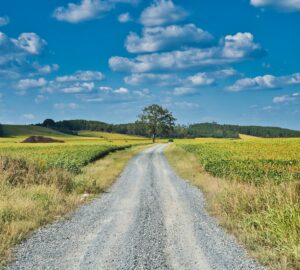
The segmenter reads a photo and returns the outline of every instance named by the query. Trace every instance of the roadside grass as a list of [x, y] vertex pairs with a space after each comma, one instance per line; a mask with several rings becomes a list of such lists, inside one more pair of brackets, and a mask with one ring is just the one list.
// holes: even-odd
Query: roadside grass
[[120, 151], [108, 154], [107, 156], [82, 168], [80, 174], [60, 168], [48, 168], [40, 166], [23, 158], [9, 157], [0, 157], [0, 270], [13, 259], [12, 247], [24, 239], [34, 230], [42, 226], [58, 219], [66, 214], [71, 212], [79, 205], [95, 197], [102, 192], [108, 189], [122, 171], [128, 162], [134, 155], [149, 146], [143, 145], [141, 146], [136, 146]]
[[166, 155], [170, 163], [182, 178], [186, 179], [199, 188], [205, 193], [207, 200], [207, 206], [210, 213], [217, 217], [220, 224], [230, 232], [234, 234], [239, 241], [246, 247], [250, 254], [269, 269], [284, 270], [292, 269], [296, 270], [300, 270], [300, 244], [299, 240], [300, 230], [300, 209], [299, 204], [300, 186], [299, 182], [286, 182], [276, 183], [273, 181], [265, 181], [258, 186], [253, 183], [214, 177], [207, 173], [204, 169], [195, 153], [190, 153], [172, 143], [166, 150]]

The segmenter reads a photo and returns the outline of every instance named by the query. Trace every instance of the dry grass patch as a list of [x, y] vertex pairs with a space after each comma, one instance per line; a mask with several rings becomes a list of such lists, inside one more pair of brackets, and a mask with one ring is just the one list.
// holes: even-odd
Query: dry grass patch
[[241, 243], [243, 243], [253, 257], [258, 259], [262, 264], [268, 266], [269, 269], [284, 270], [292, 269], [296, 270], [300, 270], [300, 244], [299, 240], [300, 230], [300, 213], [299, 202], [300, 188], [299, 183], [293, 182], [277, 184], [271, 181], [267, 181], [259, 186], [253, 184], [227, 180], [213, 177], [204, 171], [198, 159], [194, 154], [190, 153], [175, 145], [170, 145], [166, 151], [166, 155], [171, 164], [182, 178], [187, 179], [192, 183], [203, 190], [206, 195], [207, 201], [207, 206], [210, 212], [217, 217], [221, 224], [230, 232], [234, 234]]
[[109, 154], [104, 158], [82, 168], [82, 173], [77, 175], [62, 169], [53, 169], [42, 168], [34, 164], [23, 159], [0, 157], [0, 269], [9, 262], [12, 258], [11, 248], [25, 238], [29, 233], [38, 228], [59, 218], [72, 211], [79, 205], [84, 202], [87, 198], [91, 199], [111, 186], [131, 158], [137, 153], [148, 146], [138, 146]]

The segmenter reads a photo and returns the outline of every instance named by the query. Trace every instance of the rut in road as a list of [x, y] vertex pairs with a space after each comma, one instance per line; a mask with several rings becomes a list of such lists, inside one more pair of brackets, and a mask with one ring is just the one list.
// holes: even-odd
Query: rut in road
[[202, 193], [196, 188], [187, 183], [176, 175], [168, 163], [163, 153], [165, 145], [156, 145], [133, 158], [128, 165], [114, 186], [105, 194], [93, 202], [80, 208], [69, 218], [41, 229], [16, 249], [16, 261], [8, 269], [92, 269], [149, 269], [226, 270], [254, 270], [263, 268], [247, 257], [244, 251], [231, 236], [227, 235], [206, 212]]

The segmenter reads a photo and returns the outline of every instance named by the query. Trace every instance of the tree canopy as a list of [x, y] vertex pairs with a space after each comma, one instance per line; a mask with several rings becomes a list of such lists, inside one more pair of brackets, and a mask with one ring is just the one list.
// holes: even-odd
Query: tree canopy
[[174, 118], [172, 113], [169, 110], [162, 107], [156, 104], [152, 105], [144, 108], [142, 113], [139, 117], [137, 124], [139, 124], [146, 127], [153, 140], [154, 143], [156, 138], [159, 135], [169, 135], [171, 131], [173, 131], [175, 124], [176, 118]]

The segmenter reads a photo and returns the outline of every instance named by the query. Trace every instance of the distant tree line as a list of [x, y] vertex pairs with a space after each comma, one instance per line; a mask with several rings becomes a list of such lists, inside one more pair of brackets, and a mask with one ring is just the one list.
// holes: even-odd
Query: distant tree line
[[0, 137], [3, 137], [3, 127], [1, 123], [0, 124]]
[[[292, 137], [300, 137], [300, 131], [296, 131], [292, 130], [274, 127], [247, 126], [229, 125], [222, 125], [214, 122], [212, 123], [206, 123], [187, 125], [177, 125], [167, 133], [163, 130], [157, 130], [157, 137], [188, 138], [199, 138], [203, 137], [224, 138], [238, 138], [240, 134], [269, 138]], [[137, 121], [136, 123], [120, 124], [109, 124], [104, 122], [81, 120], [67, 120], [55, 122], [51, 119], [47, 119], [43, 123], [39, 125], [60, 131], [66, 133], [73, 134], [77, 134], [77, 131], [82, 130], [100, 131], [107, 132], [152, 137], [152, 135], [142, 121]]]

